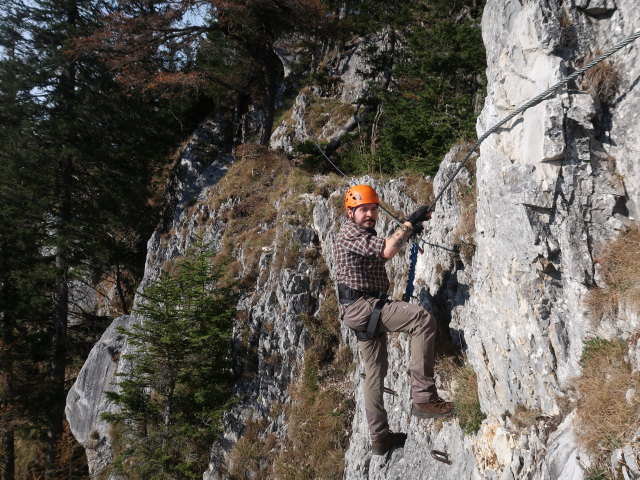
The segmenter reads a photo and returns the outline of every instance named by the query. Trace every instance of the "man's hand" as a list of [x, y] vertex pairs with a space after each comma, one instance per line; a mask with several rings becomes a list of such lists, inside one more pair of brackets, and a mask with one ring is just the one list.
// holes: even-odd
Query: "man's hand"
[[428, 205], [422, 205], [411, 214], [406, 220], [413, 225], [415, 230], [416, 225], [428, 220], [431, 218], [431, 212]]
[[410, 238], [417, 237], [418, 237], [422, 234], [424, 230], [424, 226], [420, 223], [413, 226], [413, 231]]

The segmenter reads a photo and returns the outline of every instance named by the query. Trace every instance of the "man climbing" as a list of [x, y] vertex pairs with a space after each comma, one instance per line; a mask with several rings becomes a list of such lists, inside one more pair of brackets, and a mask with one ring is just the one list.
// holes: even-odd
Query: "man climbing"
[[388, 239], [378, 237], [375, 228], [378, 215], [379, 198], [374, 189], [366, 185], [357, 185], [348, 190], [345, 197], [345, 206], [348, 218], [342, 226], [336, 240], [337, 277], [341, 320], [356, 333], [365, 369], [364, 393], [365, 407], [374, 455], [382, 455], [394, 448], [403, 446], [406, 439], [406, 433], [390, 432], [383, 397], [384, 380], [388, 368], [386, 332], [407, 332], [411, 337], [411, 366], [412, 415], [429, 418], [443, 417], [453, 414], [453, 404], [442, 400], [438, 395], [434, 380], [434, 345], [436, 333], [435, 319], [419, 305], [386, 299], [389, 283], [384, 263], [399, 252], [412, 234], [422, 231], [422, 223], [431, 217], [427, 206], [421, 206]]

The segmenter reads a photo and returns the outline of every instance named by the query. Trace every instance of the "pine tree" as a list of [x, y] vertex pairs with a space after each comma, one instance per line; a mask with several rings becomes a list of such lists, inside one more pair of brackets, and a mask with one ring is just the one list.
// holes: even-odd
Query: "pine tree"
[[8, 3], [0, 27], [0, 37], [4, 54], [0, 60], [0, 143], [3, 147], [0, 151], [0, 436], [2, 440], [0, 471], [4, 480], [12, 480], [16, 477], [15, 447], [17, 435], [37, 423], [43, 412], [43, 390], [36, 379], [41, 378], [45, 364], [41, 349], [45, 338], [41, 325], [46, 325], [50, 308], [49, 295], [53, 272], [51, 260], [42, 253], [46, 245], [47, 233], [45, 220], [49, 205], [51, 183], [46, 166], [39, 165], [31, 153], [33, 145], [32, 131], [37, 107], [29, 95], [28, 69], [19, 60], [20, 18]]
[[478, 112], [474, 103], [482, 86], [482, 80], [486, 66], [484, 47], [481, 36], [480, 21], [483, 3], [476, 0], [431, 0], [416, 3], [413, 7], [414, 22], [407, 38], [407, 53], [394, 69], [394, 87], [383, 95], [383, 111], [380, 122], [379, 156], [385, 160], [383, 170], [387, 172], [409, 169], [434, 175], [445, 154], [456, 141], [475, 139], [475, 123]]
[[[193, 122], [183, 117], [190, 104], [174, 99], [172, 110], [163, 99], [136, 97], [118, 87], [112, 75], [92, 57], [69, 56], [71, 39], [95, 29], [98, 13], [107, 6], [96, 0], [42, 0], [27, 2], [9, 0], [0, 8], [0, 62], [0, 117], [2, 149], [0, 171], [0, 267], [2, 335], [0, 373], [3, 385], [0, 401], [6, 423], [2, 423], [6, 472], [14, 471], [14, 435], [34, 431], [47, 442], [46, 478], [55, 478], [59, 440], [63, 433], [64, 406], [72, 362], [82, 362], [93, 342], [101, 333], [101, 324], [89, 315], [69, 331], [71, 282], [110, 277], [120, 298], [120, 309], [126, 313], [135, 287], [141, 277], [147, 240], [157, 221], [159, 208], [152, 208], [150, 200], [157, 192], [158, 171], [166, 164], [170, 152], [182, 135], [182, 121], [188, 132]], [[17, 401], [24, 384], [33, 386], [32, 394]]]
[[108, 394], [121, 409], [119, 413], [105, 415], [122, 434], [121, 445], [116, 446], [119, 453], [114, 463], [117, 472], [133, 479], [162, 478], [200, 478], [207, 462], [210, 445], [219, 432], [221, 416], [231, 400], [230, 390], [232, 378], [230, 338], [235, 297], [230, 287], [215, 286], [221, 277], [221, 269], [212, 265], [210, 252], [200, 246], [172, 265], [168, 271], [163, 271], [157, 280], [145, 288], [142, 303], [137, 312], [141, 317], [141, 323], [123, 331], [135, 352], [125, 358], [131, 362], [131, 369], [118, 383], [118, 391]]
[[[283, 65], [275, 51], [276, 41], [297, 34], [314, 35], [320, 32], [327, 19], [325, 5], [319, 0], [272, 0], [251, 2], [241, 1], [213, 0], [205, 6], [193, 0], [181, 0], [170, 3], [155, 0], [142, 3], [127, 2], [119, 9], [104, 18], [105, 27], [75, 43], [77, 51], [97, 54], [118, 76], [121, 82], [131, 87], [146, 90], [158, 90], [169, 96], [183, 91], [198, 92], [203, 90], [226, 97], [224, 101], [236, 103], [236, 119], [246, 113], [250, 102], [262, 103], [264, 113], [259, 143], [268, 145], [273, 125], [277, 88], [283, 76]], [[195, 12], [203, 17], [194, 23], [184, 19]]]

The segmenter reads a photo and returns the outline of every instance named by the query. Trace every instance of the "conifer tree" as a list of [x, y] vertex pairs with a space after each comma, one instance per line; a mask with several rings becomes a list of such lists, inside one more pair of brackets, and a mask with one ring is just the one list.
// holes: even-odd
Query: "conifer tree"
[[384, 106], [380, 123], [379, 156], [386, 160], [383, 170], [388, 172], [409, 169], [434, 175], [445, 154], [455, 142], [475, 139], [475, 125], [479, 109], [475, 103], [482, 89], [486, 61], [480, 26], [483, 2], [476, 0], [431, 0], [418, 2], [412, 5], [413, 19], [410, 32], [406, 38], [406, 53], [394, 68], [393, 87], [382, 96]]
[[[475, 135], [475, 120], [480, 109], [476, 103], [481, 96], [486, 59], [480, 29], [480, 20], [484, 2], [480, 0], [432, 0], [389, 2], [377, 0], [350, 3], [352, 22], [345, 25], [357, 33], [380, 32], [387, 40], [369, 48], [368, 64], [373, 68], [364, 76], [382, 84], [373, 88], [369, 97], [362, 100], [368, 115], [362, 115], [362, 127], [359, 132], [344, 140], [340, 161], [345, 170], [356, 173], [390, 173], [406, 170], [434, 175], [442, 159], [453, 144], [461, 140], [472, 140]], [[377, 81], [381, 75], [385, 82]]]
[[[153, 183], [173, 148], [184, 134], [181, 124], [189, 131], [194, 122], [183, 118], [189, 103], [174, 99], [170, 111], [167, 101], [151, 97], [141, 98], [122, 90], [95, 58], [69, 56], [71, 39], [96, 27], [97, 14], [107, 6], [98, 0], [8, 0], [0, 10], [0, 97], [0, 138], [3, 146], [0, 157], [1, 234], [0, 238], [2, 339], [0, 373], [3, 384], [0, 406], [10, 420], [1, 426], [7, 472], [13, 471], [13, 446], [16, 433], [37, 432], [35, 440], [47, 441], [46, 479], [56, 476], [57, 449], [63, 430], [64, 404], [70, 377], [70, 361], [83, 361], [91, 345], [102, 332], [94, 317], [87, 316], [69, 332], [70, 286], [75, 280], [111, 277], [123, 312], [127, 311], [132, 293], [142, 274], [146, 242], [160, 213], [149, 202], [158, 187]], [[32, 380], [33, 392], [17, 401], [23, 379]], [[79, 340], [76, 330], [91, 334]]]
[[16, 479], [15, 455], [16, 433], [32, 426], [42, 414], [42, 391], [36, 379], [41, 378], [45, 359], [41, 353], [44, 337], [40, 328], [46, 324], [50, 305], [48, 296], [53, 275], [50, 259], [42, 254], [47, 238], [46, 224], [43, 220], [48, 208], [49, 191], [51, 184], [46, 167], [39, 165], [31, 154], [33, 140], [30, 134], [33, 128], [36, 106], [30, 98], [27, 77], [30, 71], [19, 60], [20, 18], [7, 3], [7, 10], [0, 24], [0, 39], [4, 54], [0, 60], [0, 191], [0, 437], [2, 441], [0, 452], [0, 476], [6, 480]]
[[105, 415], [122, 434], [114, 464], [117, 472], [131, 479], [164, 478], [200, 478], [206, 466], [210, 445], [219, 431], [221, 415], [229, 405], [232, 376], [230, 338], [235, 297], [231, 288], [216, 286], [221, 276], [220, 267], [212, 265], [210, 252], [201, 245], [177, 261], [144, 290], [143, 300], [137, 312], [141, 317], [140, 323], [124, 331], [135, 352], [126, 357], [131, 366], [130, 372], [123, 374], [116, 391], [108, 395], [121, 408], [120, 413]]
[[[145, 90], [158, 90], [168, 95], [187, 90], [192, 92], [204, 90], [226, 95], [225, 102], [235, 101], [237, 118], [246, 112], [250, 101], [263, 104], [264, 117], [261, 122], [260, 143], [266, 145], [270, 139], [273, 123], [277, 88], [283, 76], [283, 65], [276, 52], [276, 41], [298, 34], [318, 35], [329, 21], [324, 3], [318, 0], [291, 0], [239, 1], [215, 0], [203, 3], [196, 0], [181, 0], [170, 3], [155, 0], [142, 3], [126, 2], [118, 10], [104, 17], [105, 27], [75, 43], [77, 51], [95, 53], [118, 75], [119, 80], [128, 86]], [[201, 15], [197, 22], [189, 22], [184, 18]]]

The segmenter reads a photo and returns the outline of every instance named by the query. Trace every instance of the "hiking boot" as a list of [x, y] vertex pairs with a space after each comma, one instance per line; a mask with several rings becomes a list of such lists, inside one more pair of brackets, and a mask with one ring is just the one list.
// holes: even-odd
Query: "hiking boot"
[[447, 402], [438, 397], [435, 401], [424, 403], [414, 403], [412, 409], [412, 415], [422, 418], [437, 418], [446, 417], [454, 413], [454, 404], [451, 402]]
[[403, 448], [407, 437], [406, 433], [398, 432], [395, 433], [388, 430], [388, 434], [381, 440], [376, 440], [372, 441], [372, 451], [373, 455], [384, 455], [389, 451], [396, 448]]

